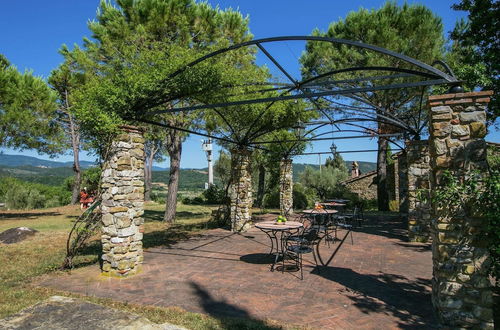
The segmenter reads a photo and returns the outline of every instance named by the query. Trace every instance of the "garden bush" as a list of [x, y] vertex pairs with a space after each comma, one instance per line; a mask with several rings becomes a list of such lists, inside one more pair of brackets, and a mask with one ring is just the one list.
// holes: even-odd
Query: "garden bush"
[[208, 204], [222, 204], [228, 201], [226, 197], [226, 194], [225, 189], [220, 188], [215, 185], [211, 185], [210, 187], [203, 192], [203, 196], [205, 199], [205, 203]]
[[[304, 209], [312, 206], [317, 199], [317, 197], [315, 193], [312, 189], [308, 189], [299, 183], [295, 183], [293, 187], [293, 205], [294, 209]], [[264, 195], [263, 204], [264, 208], [279, 208], [279, 190], [276, 186], [276, 188], [272, 190]]]
[[65, 205], [69, 204], [71, 200], [71, 193], [62, 186], [52, 186], [36, 183], [26, 182], [13, 178], [0, 178], [0, 198], [6, 205], [7, 209], [32, 209], [53, 207]]

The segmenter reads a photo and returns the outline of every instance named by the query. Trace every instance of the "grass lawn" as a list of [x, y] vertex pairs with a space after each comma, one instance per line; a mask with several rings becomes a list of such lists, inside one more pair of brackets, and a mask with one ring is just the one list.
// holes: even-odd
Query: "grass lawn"
[[[65, 255], [65, 248], [68, 232], [72, 226], [72, 222], [81, 212], [78, 206], [67, 206], [50, 209], [27, 211], [0, 211], [0, 232], [10, 228], [24, 226], [39, 230], [38, 234], [22, 242], [8, 245], [0, 244], [0, 319], [14, 313], [24, 308], [56, 294], [70, 296], [76, 296], [71, 294], [30, 286], [31, 281], [35, 277], [50, 272], [58, 271]], [[206, 229], [208, 220], [213, 207], [179, 204], [177, 212], [177, 224], [171, 225], [162, 222], [164, 205], [153, 204], [146, 205], [145, 217], [144, 248], [173, 243]], [[81, 297], [86, 300], [121, 309], [128, 310], [146, 317], [152, 321], [160, 323], [169, 322], [192, 329], [227, 329], [231, 328], [246, 329], [281, 329], [282, 325], [250, 320], [225, 318], [216, 318], [200, 314], [187, 312], [177, 308], [162, 308], [138, 306], [115, 302], [108, 299]], [[97, 236], [82, 255], [77, 257], [75, 265], [83, 266], [97, 262], [97, 254], [100, 249], [100, 244]]]

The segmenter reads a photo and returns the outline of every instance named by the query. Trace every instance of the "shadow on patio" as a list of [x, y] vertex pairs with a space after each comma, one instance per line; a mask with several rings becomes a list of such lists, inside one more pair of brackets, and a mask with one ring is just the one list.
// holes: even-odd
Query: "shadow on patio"
[[[282, 329], [282, 327], [274, 327], [267, 324], [260, 320], [253, 318], [248, 311], [235, 305], [231, 304], [224, 299], [215, 299], [208, 291], [198, 284], [194, 282], [190, 282], [191, 285], [196, 294], [201, 300], [201, 305], [205, 313], [218, 319], [224, 329], [242, 329], [246, 328], [253, 329]], [[241, 319], [246, 320], [243, 324]]]
[[349, 298], [359, 310], [366, 314], [381, 313], [389, 313], [399, 320], [398, 325], [401, 328], [429, 327], [429, 321], [434, 319], [432, 307], [430, 287], [431, 283], [430, 279], [425, 279], [419, 278], [411, 280], [404, 276], [396, 274], [380, 273], [376, 275], [372, 274], [361, 274], [356, 272], [351, 269], [336, 267], [321, 268], [320, 276], [324, 278], [340, 284], [346, 288], [340, 291]]
[[[394, 221], [381, 221], [372, 225], [368, 224], [354, 233], [354, 245], [348, 239], [337, 251], [328, 268], [317, 274], [312, 258], [309, 254], [304, 261], [304, 280], [297, 279], [294, 273], [271, 272], [269, 266], [273, 258], [268, 255], [270, 248], [269, 238], [255, 227], [243, 234], [237, 234], [221, 229], [203, 231], [193, 237], [183, 237], [182, 233], [175, 234], [187, 239], [165, 241], [165, 234], [153, 233], [154, 238], [145, 236], [145, 246], [154, 246], [163, 240], [163, 245], [146, 249], [144, 257], [144, 271], [140, 274], [122, 281], [114, 279], [98, 279], [97, 267], [88, 267], [73, 271], [72, 276], [60, 277], [52, 276], [41, 282], [42, 286], [134, 303], [167, 307], [176, 306], [192, 312], [208, 314], [222, 318], [226, 317], [249, 318], [261, 326], [269, 319], [287, 323], [322, 328], [395, 328], [430, 327], [435, 323], [432, 315], [430, 297], [430, 280], [432, 273], [431, 252], [424, 249], [415, 249], [400, 240], [398, 231], [402, 227]], [[320, 248], [325, 260], [340, 246], [338, 242], [329, 246], [322, 243]], [[228, 329], [232, 327], [232, 322], [225, 325]]]

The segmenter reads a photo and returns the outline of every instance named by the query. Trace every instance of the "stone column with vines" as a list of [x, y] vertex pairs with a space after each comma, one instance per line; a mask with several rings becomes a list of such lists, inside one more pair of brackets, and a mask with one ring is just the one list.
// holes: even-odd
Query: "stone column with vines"
[[487, 170], [485, 135], [487, 131], [486, 126], [486, 108], [492, 92], [479, 92], [439, 95], [429, 97], [430, 119], [431, 186], [433, 191], [433, 211], [436, 218], [432, 221], [433, 279], [433, 303], [442, 324], [445, 328], [470, 328], [493, 329], [492, 298], [492, 290], [488, 275], [490, 259], [485, 241], [486, 221], [466, 211], [467, 206], [456, 198], [440, 198], [440, 194], [447, 193], [446, 178], [451, 176], [457, 182], [464, 182], [476, 170], [484, 174]]
[[280, 190], [279, 194], [280, 198], [280, 214], [287, 217], [293, 213], [293, 163], [292, 159], [282, 159], [280, 162]]
[[428, 197], [430, 189], [430, 168], [429, 145], [429, 141], [424, 140], [422, 141], [407, 141], [406, 146], [407, 185], [408, 213], [408, 236], [410, 241], [417, 242], [426, 242], [430, 239], [431, 211], [430, 201]]
[[230, 212], [231, 230], [237, 232], [248, 230], [251, 226], [251, 214], [253, 201], [252, 196], [252, 180], [250, 168], [250, 163], [251, 151], [244, 148], [236, 148], [231, 150], [231, 178], [229, 195], [230, 197]]
[[112, 143], [108, 158], [104, 163], [101, 182], [102, 196], [101, 212], [102, 216], [102, 234], [101, 239], [103, 252], [102, 257], [103, 262], [102, 269], [103, 275], [119, 277], [123, 277], [137, 273], [143, 260], [143, 250], [142, 243], [143, 233], [144, 193], [144, 138], [141, 130], [132, 126], [121, 126], [122, 131]]

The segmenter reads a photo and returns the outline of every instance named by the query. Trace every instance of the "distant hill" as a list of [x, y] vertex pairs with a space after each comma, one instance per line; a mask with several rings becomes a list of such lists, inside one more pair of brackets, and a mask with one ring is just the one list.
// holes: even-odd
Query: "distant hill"
[[[72, 162], [62, 162], [42, 160], [34, 157], [19, 155], [12, 155], [0, 154], [0, 177], [14, 177], [24, 181], [42, 183], [52, 185], [61, 185], [66, 178], [73, 175], [72, 166]], [[180, 174], [180, 190], [196, 190], [203, 189], [208, 175], [208, 168], [200, 169], [181, 169]], [[159, 182], [168, 183], [169, 169], [153, 166], [153, 182]], [[300, 175], [304, 170], [306, 166], [310, 166], [317, 170], [320, 167], [316, 164], [305, 164], [293, 163], [294, 181], [298, 181]], [[365, 173], [376, 169], [376, 164], [369, 162], [358, 162], [362, 173]], [[94, 166], [94, 162], [82, 161], [82, 167], [86, 168]], [[351, 169], [351, 161], [346, 161], [347, 168]], [[214, 178], [216, 184], [220, 182], [218, 177]]]
[[[72, 167], [73, 162], [64, 162], [45, 160], [30, 156], [18, 155], [11, 155], [0, 153], [0, 166], [16, 167], [21, 166], [45, 167], [49, 168], [64, 167]], [[87, 168], [92, 166], [96, 166], [94, 162], [84, 161], [80, 161], [80, 166], [83, 168]]]
[[71, 167], [49, 167], [45, 168], [28, 165], [26, 165], [15, 167], [0, 166], [0, 177], [13, 177], [25, 181], [57, 186], [63, 184], [66, 178], [73, 175], [73, 171]]
[[[298, 182], [300, 174], [304, 171], [304, 170], [306, 166], [309, 166], [315, 169], [315, 170], [319, 170], [319, 165], [315, 164], [303, 164], [293, 163], [293, 180]], [[371, 171], [376, 170], [376, 163], [371, 162], [359, 161], [358, 162], [359, 168], [361, 173], [366, 173]], [[346, 166], [349, 171], [351, 170], [352, 166], [352, 161], [345, 161]]]

